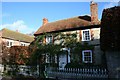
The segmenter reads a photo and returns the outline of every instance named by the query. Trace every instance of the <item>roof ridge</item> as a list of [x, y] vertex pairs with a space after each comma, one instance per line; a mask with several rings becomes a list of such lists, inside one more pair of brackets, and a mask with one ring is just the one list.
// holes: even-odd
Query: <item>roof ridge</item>
[[[39, 34], [41, 34], [45, 32], [50, 32], [63, 30], [75, 28], [83, 26], [88, 26], [92, 25], [91, 22], [91, 16], [87, 15], [82, 15], [84, 16], [81, 15], [79, 16], [72, 17], [64, 19], [63, 19], [48, 23], [45, 25], [40, 26], [40, 28], [34, 33], [34, 37], [35, 36]], [[49, 25], [49, 30], [48, 28]]]
[[[75, 18], [87, 16], [90, 17], [92, 16], [90, 16], [86, 14], [87, 15], [82, 15], [84, 16], [80, 15], [71, 17], [58, 20], [51, 22], [50, 23], [53, 23], [66, 20]], [[49, 24], [49, 22], [47, 23]]]
[[34, 36], [32, 36], [19, 32], [14, 31], [6, 28], [3, 28], [2, 31], [2, 37], [6, 38], [15, 39], [13, 40], [18, 40], [26, 42], [30, 42], [34, 40]]
[[[20, 34], [27, 36], [32, 37], [32, 36], [19, 32], [12, 30], [11, 30], [7, 28], [3, 28], [2, 30], [7, 30], [13, 32]], [[33, 37], [34, 37], [34, 36], [33, 35]]]

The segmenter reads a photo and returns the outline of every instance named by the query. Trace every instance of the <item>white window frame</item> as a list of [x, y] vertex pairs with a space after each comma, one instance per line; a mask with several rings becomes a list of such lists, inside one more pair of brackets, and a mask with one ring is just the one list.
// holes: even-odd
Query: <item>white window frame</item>
[[46, 54], [46, 58], [44, 59], [46, 59], [46, 63], [50, 63], [50, 58], [49, 54]]
[[23, 43], [21, 43], [21, 46], [27, 46]]
[[50, 36], [46, 36], [46, 43], [48, 44], [53, 42], [53, 36], [51, 34]]
[[[83, 50], [82, 53], [82, 61], [85, 63], [92, 63], [92, 50]], [[85, 55], [86, 52], [89, 52], [90, 54], [90, 56], [86, 56]], [[90, 61], [85, 61], [85, 59], [86, 57], [90, 58]]]
[[20, 46], [25, 46], [27, 45], [23, 42], [20, 42]]
[[[91, 36], [90, 29], [84, 29], [86, 30], [82, 30], [82, 41], [90, 41], [91, 40]], [[85, 35], [86, 36], [84, 32], [88, 31], [89, 33], [88, 37], [89, 35], [89, 39], [86, 39]]]
[[[6, 46], [9, 47], [13, 46], [13, 41], [9, 40], [5, 41], [7, 42]], [[12, 43], [12, 44], [11, 45], [11, 43]], [[7, 44], [8, 44], [8, 45], [7, 46]]]
[[55, 54], [55, 63], [57, 63], [57, 54]]
[[10, 47], [10, 42], [8, 41], [5, 42], [7, 43], [6, 46], [9, 47]]

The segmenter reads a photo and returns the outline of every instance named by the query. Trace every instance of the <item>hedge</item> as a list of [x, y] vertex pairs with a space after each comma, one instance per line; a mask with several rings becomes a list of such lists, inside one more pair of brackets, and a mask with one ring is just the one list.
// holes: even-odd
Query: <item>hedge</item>
[[105, 9], [103, 10], [101, 22], [101, 30], [100, 39], [101, 49], [106, 51], [107, 50], [115, 50], [119, 51], [120, 49], [120, 6], [115, 7], [117, 6], [111, 8]]

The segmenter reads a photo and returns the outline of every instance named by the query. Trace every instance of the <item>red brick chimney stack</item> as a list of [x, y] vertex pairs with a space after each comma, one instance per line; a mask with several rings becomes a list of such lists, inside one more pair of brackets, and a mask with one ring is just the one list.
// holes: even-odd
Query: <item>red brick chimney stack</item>
[[47, 18], [43, 18], [43, 25], [44, 25], [48, 23], [48, 19]]
[[91, 22], [95, 23], [98, 22], [98, 7], [97, 3], [96, 3], [92, 0], [90, 4], [91, 17]]
[[17, 30], [16, 28], [16, 32], [19, 32], [18, 28]]

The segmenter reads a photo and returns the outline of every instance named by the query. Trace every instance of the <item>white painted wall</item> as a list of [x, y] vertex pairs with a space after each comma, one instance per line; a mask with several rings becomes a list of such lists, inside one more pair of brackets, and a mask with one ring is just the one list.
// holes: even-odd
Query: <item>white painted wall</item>
[[95, 28], [93, 29], [92, 29], [94, 36], [93, 34], [94, 39], [100, 39], [100, 28]]
[[0, 73], [1, 73], [4, 71], [4, 67], [1, 63], [0, 65]]
[[[19, 41], [8, 39], [2, 38], [2, 41], [7, 42], [7, 41], [12, 42], [12, 46], [21, 46], [21, 44], [25, 44], [25, 46], [29, 46], [31, 44], [29, 43], [24, 42], [20, 41]], [[11, 46], [6, 46], [9, 47]]]

